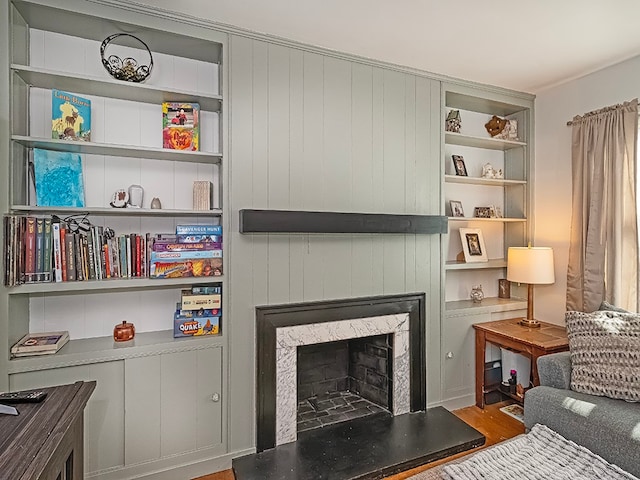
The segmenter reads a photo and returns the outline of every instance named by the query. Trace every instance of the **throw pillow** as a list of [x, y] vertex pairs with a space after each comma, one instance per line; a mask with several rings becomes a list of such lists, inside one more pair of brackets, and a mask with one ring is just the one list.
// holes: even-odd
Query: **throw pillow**
[[623, 313], [633, 313], [622, 308], [615, 306], [611, 304], [606, 301], [603, 301], [600, 306], [598, 310], [601, 311], [613, 311]]
[[640, 314], [623, 313], [612, 311], [597, 311], [592, 313], [574, 312], [567, 312], [565, 316], [572, 364], [571, 379], [571, 389], [577, 392], [631, 401], [640, 401]]

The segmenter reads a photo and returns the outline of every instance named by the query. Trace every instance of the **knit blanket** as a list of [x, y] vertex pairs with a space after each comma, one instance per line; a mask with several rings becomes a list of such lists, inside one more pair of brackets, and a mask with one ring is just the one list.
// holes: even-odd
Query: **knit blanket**
[[536, 424], [528, 434], [485, 451], [481, 451], [461, 463], [445, 465], [442, 472], [442, 478], [446, 480], [563, 480], [639, 480], [635, 476], [606, 461], [586, 448], [566, 439], [544, 425]]

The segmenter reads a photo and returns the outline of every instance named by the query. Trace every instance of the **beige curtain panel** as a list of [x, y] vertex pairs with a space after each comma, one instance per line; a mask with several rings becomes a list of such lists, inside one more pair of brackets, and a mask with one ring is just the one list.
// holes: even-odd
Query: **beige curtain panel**
[[638, 230], [636, 193], [637, 181], [636, 155], [638, 130], [638, 99], [574, 118], [572, 122], [572, 170], [573, 188], [571, 233], [567, 281], [567, 310], [591, 312], [598, 309], [603, 300], [635, 312], [638, 307]]

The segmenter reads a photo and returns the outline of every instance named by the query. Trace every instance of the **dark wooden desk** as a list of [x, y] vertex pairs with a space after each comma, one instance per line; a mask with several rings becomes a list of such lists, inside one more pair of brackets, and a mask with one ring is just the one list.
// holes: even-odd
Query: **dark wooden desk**
[[543, 355], [568, 350], [568, 341], [565, 327], [543, 322], [540, 328], [528, 328], [519, 324], [519, 318], [474, 324], [475, 334], [476, 405], [480, 408], [484, 408], [485, 404], [485, 355], [487, 342], [528, 356], [531, 360], [531, 368], [534, 386], [540, 385], [537, 367], [537, 358]]
[[48, 392], [47, 397], [40, 403], [14, 405], [20, 413], [16, 416], [0, 414], [0, 480], [79, 480], [83, 478], [83, 414], [84, 408], [96, 385], [96, 381], [91, 381], [41, 389]]

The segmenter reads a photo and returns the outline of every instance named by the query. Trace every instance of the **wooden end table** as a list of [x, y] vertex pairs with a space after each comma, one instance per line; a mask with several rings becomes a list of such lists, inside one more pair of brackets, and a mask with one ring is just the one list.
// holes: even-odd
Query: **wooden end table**
[[474, 324], [475, 334], [476, 404], [480, 409], [485, 407], [485, 361], [486, 343], [489, 342], [493, 344], [527, 356], [531, 359], [531, 368], [534, 386], [540, 385], [537, 366], [537, 358], [544, 355], [568, 350], [568, 341], [565, 327], [543, 322], [540, 328], [529, 328], [519, 324], [520, 317], [503, 320]]

